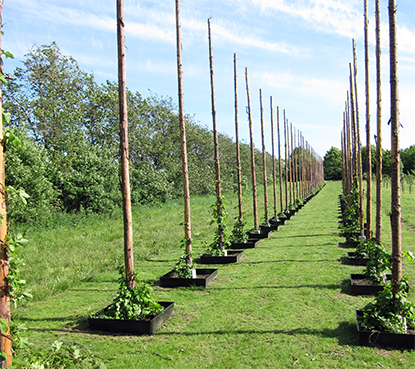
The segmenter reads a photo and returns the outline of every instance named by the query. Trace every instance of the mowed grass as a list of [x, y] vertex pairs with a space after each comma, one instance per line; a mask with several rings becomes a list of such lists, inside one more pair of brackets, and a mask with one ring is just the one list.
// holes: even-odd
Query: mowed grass
[[[77, 343], [84, 346], [102, 360], [108, 368], [390, 368], [414, 368], [415, 352], [361, 347], [357, 343], [355, 310], [362, 307], [374, 298], [350, 295], [349, 274], [362, 271], [361, 267], [348, 266], [343, 260], [348, 250], [340, 247], [344, 239], [339, 236], [339, 215], [338, 208], [341, 183], [328, 182], [326, 186], [296, 215], [256, 249], [247, 249], [242, 263], [219, 267], [218, 279], [206, 289], [192, 288], [169, 289], [158, 286], [157, 279], [172, 268], [181, 254], [183, 207], [179, 200], [155, 207], [139, 207], [134, 209], [135, 269], [145, 281], [155, 281], [154, 295], [158, 300], [175, 302], [175, 315], [153, 336], [136, 336], [105, 334], [88, 330], [86, 316], [110, 303], [117, 286], [116, 266], [123, 262], [123, 236], [121, 212], [114, 212], [111, 216], [81, 215], [63, 217], [53, 225], [30, 229], [25, 233], [30, 242], [25, 251], [27, 265], [25, 273], [36, 299], [12, 312], [16, 322], [25, 322], [28, 329], [26, 334], [36, 347], [47, 348], [56, 339]], [[214, 225], [210, 225], [214, 197], [207, 196], [192, 199], [192, 225], [195, 251], [200, 254], [213, 237]], [[405, 249], [415, 252], [415, 232], [404, 224], [403, 235]], [[415, 264], [405, 262], [404, 273], [412, 285], [415, 281]], [[236, 196], [227, 195], [230, 224], [235, 216]], [[248, 223], [252, 227], [252, 202], [248, 198], [245, 204]], [[390, 234], [390, 227], [385, 209], [384, 228], [386, 247]], [[411, 288], [410, 297], [415, 301], [415, 293]]]

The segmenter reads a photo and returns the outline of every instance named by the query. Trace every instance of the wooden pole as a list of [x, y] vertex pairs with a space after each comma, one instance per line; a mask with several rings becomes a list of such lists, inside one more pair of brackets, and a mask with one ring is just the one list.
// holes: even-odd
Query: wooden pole
[[[294, 205], [293, 196], [293, 182], [292, 155], [292, 123], [289, 123], [291, 125], [287, 126], [288, 144], [288, 148], [289, 158], [288, 157], [289, 165], [289, 179], [290, 197], [290, 205]], [[290, 128], [289, 132], [288, 128]]]
[[398, 284], [402, 278], [402, 261], [401, 226], [401, 212], [400, 189], [400, 163], [399, 140], [399, 98], [398, 75], [397, 40], [396, 27], [396, 13], [397, 9], [395, 0], [389, 0], [389, 37], [390, 59], [390, 78], [391, 100], [391, 210], [392, 246], [392, 284], [394, 295], [398, 289]]
[[178, 82], [179, 121], [181, 138], [182, 164], [184, 198], [184, 217], [185, 249], [187, 261], [191, 268], [193, 266], [191, 253], [192, 249], [191, 238], [191, 225], [190, 202], [190, 191], [188, 175], [188, 169], [187, 148], [185, 124], [184, 105], [182, 57], [181, 50], [182, 52], [181, 34], [180, 11], [180, 0], [176, 0], [176, 38]]
[[264, 130], [263, 107], [262, 95], [262, 91], [260, 88], [259, 92], [260, 98], [260, 115], [261, 127], [262, 147], [263, 169], [263, 176], [264, 184], [263, 182], [264, 192], [264, 213], [265, 221], [264, 225], [269, 225], [268, 201], [267, 184], [267, 176], [266, 159], [265, 136]]
[[271, 130], [272, 152], [272, 158], [273, 180], [273, 188], [274, 210], [274, 215], [273, 219], [276, 221], [278, 219], [277, 214], [278, 214], [277, 207], [277, 195], [276, 174], [276, 169], [275, 148], [274, 130], [273, 111], [273, 107], [272, 96], [270, 96], [270, 108]]
[[364, 0], [364, 32], [365, 54], [365, 68], [366, 112], [366, 143], [367, 175], [366, 173], [367, 182], [366, 197], [367, 195], [366, 214], [366, 219], [367, 227], [366, 236], [368, 239], [372, 237], [372, 162], [371, 145], [370, 141], [371, 137], [370, 122], [370, 107], [369, 84], [369, 51], [368, 28], [368, 9], [367, 0]]
[[[2, 114], [0, 114], [0, 198], [0, 219], [1, 223], [0, 228], [0, 283], [0, 318], [6, 320], [8, 324], [7, 332], [1, 335], [0, 336], [0, 352], [4, 352], [6, 357], [5, 367], [8, 367], [12, 365], [12, 340], [10, 330], [10, 294], [9, 283], [7, 278], [9, 271], [9, 257], [6, 243], [7, 233], [7, 217], [6, 204], [5, 179], [5, 143], [3, 133], [3, 129]], [[2, 17], [2, 13], [4, 0], [2, 0], [0, 4], [0, 29], [1, 31], [3, 26]], [[3, 108], [2, 99], [2, 94], [0, 88], [0, 111], [1, 113]], [[0, 35], [0, 59], [1, 57], [1, 33]]]
[[248, 109], [248, 115], [250, 134], [251, 158], [251, 168], [252, 178], [253, 200], [254, 226], [254, 230], [257, 234], [259, 231], [258, 217], [257, 200], [256, 176], [255, 171], [255, 150], [253, 136], [252, 117], [251, 113], [250, 96], [249, 91], [248, 74], [248, 70], [249, 69], [245, 68], [246, 84], [247, 95]]
[[381, 105], [382, 101], [381, 96], [381, 50], [380, 27], [380, 13], [379, 0], [376, 0], [375, 9], [376, 7], [376, 65], [377, 87], [377, 131], [376, 154], [376, 237], [377, 244], [382, 244], [382, 179], [382, 163], [383, 159], [382, 146], [382, 137], [381, 120], [382, 114]]
[[133, 255], [133, 242], [132, 221], [131, 198], [130, 190], [129, 167], [128, 129], [127, 110], [126, 81], [125, 53], [124, 10], [124, 5], [123, 0], [117, 0], [117, 28], [118, 62], [118, 82], [119, 104], [120, 149], [122, 180], [123, 209], [124, 227], [124, 253], [127, 286], [131, 291], [135, 286]]
[[283, 193], [282, 174], [282, 169], [281, 156], [280, 127], [280, 123], [279, 106], [277, 106], [277, 121], [278, 141], [278, 148], [279, 168], [279, 175], [280, 195], [280, 206], [281, 212], [282, 214], [284, 210], [283, 201]]
[[352, 137], [352, 171], [353, 181], [355, 184], [357, 189], [358, 182], [357, 184], [357, 170], [358, 166], [357, 155], [357, 135], [356, 130], [355, 109], [354, 100], [353, 85], [352, 68], [351, 63], [349, 63], [350, 75], [350, 103], [351, 115]]
[[[212, 19], [208, 18], [208, 29], [209, 51], [210, 76], [211, 88], [211, 99], [212, 111], [213, 129], [214, 151], [215, 172], [216, 176], [216, 180], [215, 185], [217, 200], [216, 202], [218, 219], [222, 218], [222, 201], [221, 188], [220, 165], [219, 153], [218, 138], [217, 129], [216, 114], [215, 103], [214, 82], [213, 59], [212, 53], [211, 30], [211, 20]], [[220, 247], [222, 252], [224, 252], [224, 232], [223, 225], [218, 221], [218, 232], [220, 240]]]
[[241, 168], [240, 151], [239, 140], [239, 136], [238, 113], [238, 104], [237, 81], [237, 57], [235, 52], [234, 55], [234, 85], [235, 107], [235, 119], [236, 151], [237, 171], [238, 193], [238, 199], [239, 221], [241, 226], [243, 229], [243, 212], [242, 201], [243, 203], [242, 195], [242, 191]]
[[361, 144], [360, 135], [360, 130], [359, 115], [358, 100], [357, 77], [357, 63], [355, 43], [354, 39], [352, 40], [353, 48], [354, 70], [353, 76], [354, 75], [355, 102], [356, 123], [358, 155], [358, 177], [359, 183], [360, 213], [359, 217], [360, 223], [360, 228], [362, 237], [364, 233], [364, 214], [363, 207], [364, 209], [363, 200], [363, 187], [362, 164]]
[[352, 145], [351, 129], [350, 118], [350, 113], [349, 96], [349, 92], [347, 94], [346, 111], [346, 115], [347, 137], [347, 145], [348, 161], [347, 159], [348, 165], [348, 191], [347, 195], [349, 195], [351, 190], [351, 185], [353, 181], [353, 172]]
[[287, 122], [285, 112], [285, 108], [284, 111], [284, 133], [285, 153], [285, 211], [289, 213], [288, 198], [288, 153], [287, 140], [288, 142], [287, 133]]

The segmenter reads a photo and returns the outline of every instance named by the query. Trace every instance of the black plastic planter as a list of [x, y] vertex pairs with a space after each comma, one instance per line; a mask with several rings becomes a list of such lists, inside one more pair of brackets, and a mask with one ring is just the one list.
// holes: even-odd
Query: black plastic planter
[[358, 246], [359, 242], [357, 241], [348, 241], [347, 243], [347, 241], [343, 243], [339, 243], [339, 247], [346, 248], [356, 248]]
[[260, 240], [248, 240], [247, 242], [243, 243], [244, 242], [231, 243], [230, 247], [229, 245], [228, 248], [229, 249], [244, 249], [255, 248], [259, 246], [260, 244]]
[[205, 288], [213, 282], [213, 280], [217, 278], [218, 273], [218, 269], [206, 269], [196, 268], [196, 278], [181, 278], [175, 276], [175, 271], [173, 270], [160, 277], [160, 285], [163, 287], [188, 287], [192, 286], [205, 287]]
[[278, 226], [283, 225], [285, 224], [286, 220], [286, 218], [279, 218], [278, 220], [270, 219], [271, 226], [272, 225], [277, 224]]
[[358, 331], [359, 345], [364, 346], [368, 346], [385, 347], [397, 349], [415, 349], [415, 334], [409, 333], [405, 334], [393, 333], [382, 332], [366, 331], [360, 328], [360, 320], [363, 314], [360, 310], [356, 310], [357, 328]]
[[[364, 274], [351, 274], [350, 276], [351, 282], [351, 286], [352, 294], [355, 295], [374, 295], [383, 290], [384, 286], [385, 285], [374, 284], [370, 284], [371, 282], [366, 278]], [[360, 284], [365, 281], [367, 281], [367, 284]], [[391, 276], [386, 276], [389, 277]]]
[[214, 256], [202, 255], [199, 260], [200, 265], [201, 264], [225, 264], [236, 263], [241, 261], [243, 257], [243, 252], [244, 251], [241, 250], [237, 251], [227, 251], [227, 256]]
[[278, 229], [279, 224], [277, 223], [271, 223], [268, 225], [260, 225], [260, 227], [261, 233], [266, 232], [268, 232], [277, 231]]
[[258, 233], [254, 233], [248, 232], [247, 234], [249, 238], [250, 239], [254, 240], [268, 238], [272, 232], [271, 230], [265, 231], [266, 230], [262, 231], [262, 230]]
[[[385, 285], [374, 284], [370, 284], [371, 282], [366, 278], [364, 274], [352, 274], [350, 275], [351, 279], [351, 284], [352, 294], [357, 295], [374, 295], [383, 290], [384, 286]], [[391, 280], [391, 275], [386, 275], [387, 280]], [[358, 283], [365, 281], [365, 280], [369, 283], [368, 284], [364, 284]], [[409, 287], [408, 283], [407, 285], [406, 283], [406, 291], [408, 291]]]
[[354, 256], [357, 254], [354, 252], [348, 252], [348, 261], [350, 265], [361, 266], [366, 266], [367, 264], [370, 260], [370, 258], [361, 258]]
[[117, 333], [125, 333], [137, 335], [153, 335], [173, 314], [174, 306], [174, 302], [158, 302], [165, 308], [162, 312], [150, 319], [146, 320], [128, 320], [114, 319], [88, 318], [89, 326], [90, 330], [96, 330]]

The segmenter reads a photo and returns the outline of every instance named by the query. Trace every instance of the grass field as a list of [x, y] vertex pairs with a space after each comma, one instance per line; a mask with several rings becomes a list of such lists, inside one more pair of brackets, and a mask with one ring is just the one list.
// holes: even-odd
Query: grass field
[[[134, 209], [135, 269], [145, 281], [155, 281], [155, 297], [161, 301], [175, 301], [175, 315], [153, 336], [133, 336], [96, 333], [88, 330], [86, 316], [108, 304], [117, 288], [117, 266], [123, 262], [123, 236], [121, 212], [114, 212], [111, 216], [85, 215], [62, 216], [51, 224], [25, 230], [30, 242], [25, 251], [27, 266], [24, 272], [35, 297], [30, 303], [12, 311], [14, 320], [27, 326], [26, 335], [36, 348], [48, 348], [56, 339], [80, 344], [92, 352], [109, 368], [364, 368], [414, 368], [415, 352], [361, 347], [357, 345], [355, 309], [361, 308], [374, 298], [350, 295], [349, 274], [361, 272], [362, 267], [349, 266], [342, 261], [348, 250], [338, 246], [345, 239], [340, 237], [338, 230], [340, 182], [328, 182], [321, 192], [285, 225], [257, 248], [246, 250], [244, 260], [238, 264], [219, 266], [218, 279], [207, 289], [188, 288], [168, 289], [157, 286], [158, 277], [172, 269], [180, 254], [180, 240], [183, 236], [182, 225], [182, 203], [175, 201], [155, 207], [139, 207]], [[214, 225], [210, 225], [211, 215], [210, 205], [214, 203], [214, 197], [192, 198], [192, 223], [195, 251], [201, 254], [205, 243], [212, 241]], [[415, 223], [403, 222], [403, 248], [415, 252]], [[384, 234], [386, 246], [390, 249], [390, 228], [387, 216], [387, 194], [385, 194]], [[415, 264], [405, 262], [404, 273], [411, 285], [415, 282]], [[235, 215], [236, 195], [227, 198], [230, 221]], [[249, 224], [252, 220], [250, 201], [245, 205]], [[404, 215], [413, 211], [403, 203]], [[415, 301], [415, 291], [410, 289], [410, 298]]]

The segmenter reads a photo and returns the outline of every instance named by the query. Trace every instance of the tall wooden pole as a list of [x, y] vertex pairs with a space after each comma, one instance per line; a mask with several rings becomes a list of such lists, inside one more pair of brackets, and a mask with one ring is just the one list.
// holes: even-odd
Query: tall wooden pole
[[254, 231], [259, 232], [258, 216], [257, 201], [256, 175], [255, 172], [255, 150], [253, 136], [252, 116], [251, 111], [250, 96], [249, 91], [248, 74], [248, 70], [249, 69], [245, 68], [246, 84], [247, 95], [248, 109], [248, 115], [250, 135], [251, 157], [251, 170], [252, 178], [253, 200], [254, 226]]
[[[9, 283], [7, 278], [9, 271], [9, 258], [6, 244], [7, 230], [7, 217], [6, 204], [5, 181], [5, 145], [3, 133], [3, 129], [2, 114], [0, 113], [0, 184], [1, 189], [0, 194], [0, 215], [1, 219], [0, 232], [0, 261], [1, 265], [0, 272], [0, 282], [1, 286], [0, 291], [0, 318], [5, 319], [8, 323], [8, 327], [7, 332], [0, 336], [0, 352], [4, 352], [6, 356], [6, 367], [12, 366], [12, 341], [10, 331], [10, 296]], [[2, 19], [2, 13], [4, 0], [1, 0], [0, 7], [0, 32], [3, 26]], [[2, 99], [1, 88], [0, 91], [0, 112], [2, 112]], [[1, 35], [0, 33], [0, 59], [1, 57]]]
[[353, 85], [352, 68], [351, 63], [349, 63], [350, 75], [350, 101], [351, 115], [352, 137], [352, 149], [353, 153], [352, 158], [353, 162], [352, 163], [352, 171], [353, 181], [357, 188], [357, 171], [358, 167], [357, 152], [357, 135], [356, 130], [355, 111]]
[[191, 253], [192, 249], [191, 238], [191, 226], [190, 203], [190, 191], [188, 175], [187, 145], [186, 138], [185, 120], [184, 109], [183, 79], [182, 58], [181, 28], [180, 17], [180, 0], [176, 0], [176, 39], [177, 59], [178, 81], [178, 91], [179, 113], [179, 121], [181, 137], [182, 165], [184, 198], [184, 216], [185, 250], [188, 264], [192, 267], [193, 266]]
[[123, 210], [124, 226], [124, 253], [127, 285], [129, 289], [133, 289], [135, 285], [133, 255], [133, 243], [132, 220], [129, 169], [128, 127], [127, 112], [126, 79], [125, 55], [124, 16], [124, 7], [123, 0], [117, 0], [117, 33], [118, 55], [118, 81], [119, 105], [120, 148], [121, 163], [122, 179]]
[[237, 57], [235, 52], [234, 57], [234, 85], [235, 107], [235, 118], [236, 152], [237, 170], [238, 192], [238, 199], [239, 221], [241, 226], [243, 229], [243, 223], [242, 218], [243, 220], [242, 195], [242, 191], [241, 168], [240, 151], [239, 140], [239, 136], [238, 113], [238, 104], [237, 81]]
[[349, 195], [351, 190], [351, 185], [353, 181], [353, 172], [352, 145], [351, 128], [350, 121], [350, 117], [349, 110], [350, 112], [349, 103], [349, 92], [347, 93], [346, 112], [346, 116], [347, 138], [347, 143], [348, 161], [347, 159], [348, 165], [348, 191], [347, 195]]
[[264, 195], [264, 209], [265, 225], [269, 225], [268, 203], [268, 197], [267, 188], [268, 190], [267, 181], [267, 177], [266, 158], [265, 137], [264, 127], [263, 110], [262, 91], [260, 88], [259, 92], [260, 98], [260, 114], [261, 126], [262, 148], [263, 165]]
[[282, 171], [281, 154], [280, 125], [280, 121], [279, 106], [277, 106], [277, 121], [278, 141], [278, 148], [279, 168], [279, 175], [280, 195], [280, 206], [281, 212], [282, 214], [284, 210], [283, 201], [283, 192], [282, 175]]
[[275, 145], [274, 128], [273, 111], [273, 107], [272, 96], [270, 96], [270, 108], [271, 130], [272, 152], [272, 158], [273, 180], [273, 188], [274, 210], [274, 220], [278, 220], [277, 215], [278, 214], [277, 207], [277, 196], [276, 175], [276, 168], [275, 149]]
[[375, 9], [376, 7], [376, 66], [377, 88], [377, 131], [376, 154], [376, 237], [377, 244], [381, 244], [382, 240], [382, 173], [382, 163], [383, 159], [382, 146], [382, 137], [381, 120], [382, 114], [381, 105], [382, 101], [381, 96], [381, 50], [380, 27], [380, 17], [379, 0], [376, 0]]
[[395, 0], [389, 0], [389, 37], [390, 59], [390, 80], [391, 102], [391, 193], [391, 210], [392, 246], [392, 287], [395, 294], [398, 288], [398, 283], [402, 278], [402, 256], [401, 233], [401, 211], [400, 188], [400, 163], [399, 140], [399, 98], [398, 75], [397, 40], [396, 27], [396, 13], [397, 9]]
[[[211, 30], [211, 20], [209, 17], [208, 22], [208, 29], [209, 51], [210, 76], [211, 88], [211, 98], [212, 112], [213, 128], [214, 150], [214, 156], [215, 168], [216, 180], [215, 185], [217, 200], [216, 202], [218, 219], [222, 218], [222, 201], [221, 188], [220, 165], [218, 139], [216, 117], [215, 101], [214, 84], [213, 59], [212, 53]], [[224, 232], [223, 225], [218, 221], [218, 232], [220, 239], [220, 246], [222, 251], [224, 251]]]
[[291, 124], [287, 127], [288, 143], [288, 147], [289, 159], [288, 157], [289, 163], [289, 175], [290, 201], [290, 205], [294, 205], [293, 192], [293, 182], [292, 153], [292, 123], [289, 123]]
[[370, 107], [369, 84], [369, 52], [368, 29], [368, 9], [367, 0], [364, 0], [364, 32], [365, 54], [365, 68], [366, 102], [366, 136], [367, 166], [367, 172], [366, 176], [367, 180], [367, 185], [366, 194], [367, 198], [366, 211], [366, 218], [367, 228], [366, 235], [368, 239], [372, 237], [372, 164], [371, 145], [370, 141], [371, 137], [370, 122]]
[[285, 154], [285, 211], [289, 212], [288, 199], [288, 153], [287, 140], [288, 142], [287, 133], [287, 122], [285, 112], [285, 108], [284, 111], [284, 134]]
[[[356, 124], [357, 138], [357, 144], [358, 150], [357, 154], [358, 164], [359, 195], [360, 201], [360, 216], [359, 214], [361, 236], [363, 236], [364, 228], [364, 214], [363, 207], [364, 209], [363, 200], [363, 186], [362, 163], [361, 143], [360, 136], [360, 123], [359, 116], [358, 99], [357, 76], [357, 61], [355, 43], [354, 38], [352, 42], [353, 46], [354, 72], [354, 79], [355, 101]], [[371, 208], [371, 202], [370, 205]]]

